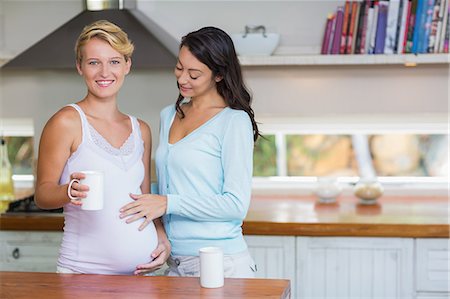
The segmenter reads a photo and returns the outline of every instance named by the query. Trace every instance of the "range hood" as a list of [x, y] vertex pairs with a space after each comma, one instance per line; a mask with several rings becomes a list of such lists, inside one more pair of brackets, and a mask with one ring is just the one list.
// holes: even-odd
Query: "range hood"
[[[176, 53], [178, 46], [178, 42], [166, 33], [156, 24], [141, 12], [132, 7], [124, 10], [123, 1], [115, 0], [104, 1], [96, 0], [88, 0], [84, 3], [86, 9], [35, 44], [2, 66], [2, 69], [71, 69], [75, 68], [75, 60], [74, 47], [76, 40], [84, 27], [85, 26], [97, 20], [105, 19], [114, 23], [119, 26], [124, 30], [135, 45], [135, 50], [132, 57], [132, 69], [166, 68], [173, 68], [176, 62]], [[127, 2], [129, 8], [132, 2]]]

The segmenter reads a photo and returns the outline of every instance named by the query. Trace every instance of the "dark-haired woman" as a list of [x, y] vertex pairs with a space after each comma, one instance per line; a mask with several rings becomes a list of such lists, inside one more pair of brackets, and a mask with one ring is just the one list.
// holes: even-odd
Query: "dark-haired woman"
[[[154, 219], [163, 215], [165, 228], [172, 246], [172, 254], [168, 261], [169, 268], [168, 275], [181, 276], [199, 276], [199, 249], [208, 246], [217, 246], [223, 249], [225, 277], [253, 277], [256, 270], [255, 264], [248, 251], [242, 232], [241, 226], [249, 207], [251, 192], [252, 167], [254, 142], [259, 135], [252, 108], [250, 107], [251, 97], [244, 84], [238, 59], [231, 38], [222, 30], [212, 27], [205, 27], [183, 37], [174, 73], [177, 79], [179, 94], [176, 104], [167, 107], [161, 111], [160, 141], [156, 154], [156, 161], [159, 195], [148, 194], [132, 196], [136, 201], [123, 207], [121, 216], [127, 218], [126, 222], [132, 222], [144, 216], [149, 224]], [[147, 265], [139, 265], [136, 272], [145, 271]]]

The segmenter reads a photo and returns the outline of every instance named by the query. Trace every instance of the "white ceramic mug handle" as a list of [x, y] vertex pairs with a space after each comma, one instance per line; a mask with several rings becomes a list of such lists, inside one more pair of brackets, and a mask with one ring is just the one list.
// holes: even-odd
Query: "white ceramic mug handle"
[[73, 183], [78, 182], [76, 183], [80, 183], [81, 182], [77, 179], [72, 179], [69, 183], [67, 190], [67, 194], [70, 199], [73, 200], [79, 200], [79, 198], [77, 197], [75, 197], [71, 195], [71, 191]]

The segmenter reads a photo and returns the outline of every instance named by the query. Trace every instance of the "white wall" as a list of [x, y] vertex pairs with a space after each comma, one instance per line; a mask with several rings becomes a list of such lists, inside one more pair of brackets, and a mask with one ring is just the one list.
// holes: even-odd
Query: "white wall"
[[[248, 86], [254, 94], [254, 107], [257, 117], [268, 116], [316, 116], [325, 118], [329, 115], [379, 114], [383, 116], [398, 114], [437, 114], [448, 113], [449, 65], [427, 66], [423, 65], [415, 68], [407, 68], [399, 66], [342, 66], [294, 67], [245, 67], [244, 73]], [[246, 24], [264, 24], [272, 32], [281, 32], [281, 43], [277, 53], [318, 51], [326, 15], [335, 9], [337, 1], [156, 1], [140, 0], [137, 5], [141, 10], [174, 37], [178, 39], [187, 32], [209, 25], [218, 26], [230, 33], [241, 31]], [[46, 120], [63, 105], [80, 99], [84, 96], [85, 86], [75, 71], [6, 71], [0, 69], [0, 117], [34, 117], [37, 138]], [[14, 56], [59, 26], [82, 10], [82, 0], [66, 0], [50, 1], [30, 0], [26, 1], [0, 0], [0, 57]], [[160, 108], [173, 102], [177, 95], [176, 85], [171, 70], [158, 70], [138, 71], [134, 70], [128, 77], [119, 98], [120, 106], [124, 112], [136, 115], [152, 125], [156, 144]]]
[[[85, 96], [86, 88], [82, 79], [75, 70], [71, 71], [3, 71], [2, 75], [1, 86], [2, 101], [0, 107], [0, 117], [33, 117], [36, 135], [36, 145], [45, 122], [58, 110], [65, 105], [80, 100]], [[157, 141], [159, 122], [159, 112], [163, 107], [172, 103], [178, 95], [176, 87], [173, 83], [172, 73], [168, 71], [154, 71], [150, 72], [134, 71], [128, 75], [119, 95], [119, 106], [123, 112], [134, 115], [147, 121], [152, 128], [155, 143]]]
[[198, 1], [187, 0], [175, 1], [171, 0], [167, 1], [137, 0], [137, 7], [156, 22], [164, 27], [170, 34], [179, 39], [187, 33], [205, 26], [217, 26], [229, 33], [237, 33], [244, 32], [245, 25], [264, 25], [268, 32], [281, 33], [280, 44], [275, 53], [279, 54], [286, 53], [319, 53], [322, 35], [327, 15], [335, 10], [338, 5], [345, 1], [327, 0], [292, 0], [260, 1], [250, 0], [240, 1], [220, 0]]
[[444, 113], [448, 111], [448, 102], [449, 70], [448, 66], [421, 66], [414, 68], [408, 68], [400, 66], [353, 66], [305, 67], [249, 68], [244, 70], [245, 77], [254, 94], [254, 106], [256, 114], [260, 116], [310, 116], [325, 117], [329, 115], [353, 115], [357, 114], [372, 115], [379, 115], [382, 120], [400, 114], [423, 114]]

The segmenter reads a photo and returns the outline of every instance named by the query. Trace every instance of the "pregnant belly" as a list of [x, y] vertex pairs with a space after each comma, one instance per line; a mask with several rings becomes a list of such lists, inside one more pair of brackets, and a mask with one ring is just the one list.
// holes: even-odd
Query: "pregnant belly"
[[137, 265], [150, 262], [151, 258], [150, 255], [157, 245], [157, 235], [153, 223], [149, 224], [143, 231], [138, 230], [141, 220], [128, 224], [123, 220], [119, 219], [118, 221], [112, 221], [108, 225], [93, 227], [84, 231], [80, 231], [78, 253], [78, 258], [82, 263], [82, 267], [87, 269], [81, 272], [90, 273], [119, 274], [132, 274], [136, 268]]

